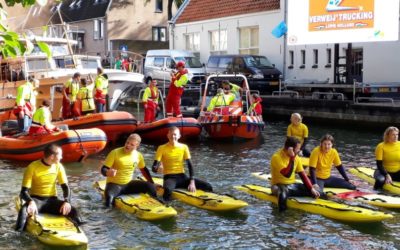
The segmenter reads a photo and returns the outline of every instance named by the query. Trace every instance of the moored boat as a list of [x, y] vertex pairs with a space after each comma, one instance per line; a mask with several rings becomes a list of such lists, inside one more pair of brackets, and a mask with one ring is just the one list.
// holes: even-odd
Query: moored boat
[[231, 104], [226, 106], [214, 108], [211, 112], [201, 112], [198, 120], [207, 133], [210, 138], [217, 139], [233, 140], [234, 139], [252, 139], [257, 137], [264, 128], [265, 125], [261, 116], [250, 114], [246, 114], [243, 109], [249, 110], [250, 104], [249, 100], [250, 92], [246, 76], [238, 74], [240, 75], [210, 75], [207, 80], [205, 87], [200, 110], [202, 110], [208, 105], [207, 101], [210, 94], [216, 94], [211, 89], [217, 90], [216, 85], [209, 89], [209, 84], [216, 84], [209, 81], [215, 78], [227, 78], [232, 77], [239, 78], [243, 78], [243, 87], [246, 91], [246, 98], [242, 101], [235, 101]]
[[46, 146], [53, 143], [61, 146], [63, 153], [63, 162], [69, 162], [80, 161], [90, 155], [100, 152], [106, 146], [107, 140], [106, 134], [100, 129], [96, 128], [91, 129], [69, 130], [50, 134], [38, 135], [32, 135], [20, 136], [16, 138], [12, 137], [0, 137], [0, 158], [3, 159], [28, 161], [32, 161], [40, 159], [43, 157], [43, 151]]

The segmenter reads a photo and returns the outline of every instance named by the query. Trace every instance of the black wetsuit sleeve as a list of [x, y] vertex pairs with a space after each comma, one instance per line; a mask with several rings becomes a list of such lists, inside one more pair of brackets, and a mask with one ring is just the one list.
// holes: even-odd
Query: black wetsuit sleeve
[[308, 138], [304, 138], [303, 140], [303, 144], [301, 146], [301, 150], [303, 150], [307, 144], [308, 140]]
[[339, 172], [346, 181], [349, 181], [349, 179], [343, 166], [342, 165], [341, 163], [338, 167], [337, 165], [336, 168], [337, 168]]
[[21, 190], [20, 194], [20, 198], [26, 202], [28, 202], [32, 201], [32, 199], [29, 193], [29, 189], [25, 187], [22, 187]]
[[317, 184], [316, 172], [316, 168], [312, 167], [309, 167], [310, 175], [310, 177], [312, 184]]
[[189, 176], [192, 181], [194, 178], [194, 173], [192, 164], [190, 159], [187, 159], [186, 162], [189, 172]]
[[383, 162], [382, 160], [378, 160], [376, 161], [377, 167], [377, 168], [382, 175], [385, 176], [387, 175], [387, 171], [384, 169]]
[[289, 162], [287, 166], [285, 168], [281, 169], [280, 173], [287, 178], [289, 178], [291, 175], [294, 169], [294, 158], [290, 158]]
[[110, 168], [104, 165], [103, 165], [101, 169], [101, 173], [103, 176], [107, 176], [107, 172]]
[[70, 189], [68, 185], [68, 184], [65, 183], [61, 185], [61, 186], [63, 193], [64, 201], [68, 202], [69, 204], [70, 202], [70, 196], [71, 194]]
[[154, 183], [154, 182], [148, 169], [146, 168], [148, 167], [143, 167], [145, 168], [141, 168], [140, 170], [142, 174], [148, 182]]
[[156, 160], [154, 160], [152, 167], [152, 171], [155, 173], [157, 173], [157, 171], [159, 167], [160, 162]]

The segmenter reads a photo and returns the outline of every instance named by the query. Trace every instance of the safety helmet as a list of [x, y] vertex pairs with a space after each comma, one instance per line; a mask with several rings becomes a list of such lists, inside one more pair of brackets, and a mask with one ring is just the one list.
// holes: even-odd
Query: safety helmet
[[176, 68], [183, 67], [185, 67], [185, 62], [184, 61], [180, 61], [176, 64]]

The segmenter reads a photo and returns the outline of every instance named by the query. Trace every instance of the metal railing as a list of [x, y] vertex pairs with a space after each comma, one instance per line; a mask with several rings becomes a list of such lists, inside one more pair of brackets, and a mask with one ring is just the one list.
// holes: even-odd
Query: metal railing
[[285, 91], [274, 91], [272, 92], [272, 96], [289, 96], [293, 98], [293, 97], [298, 98], [299, 98], [299, 92], [297, 91], [287, 90], [283, 90]]
[[312, 93], [312, 99], [321, 99], [322, 96], [324, 100], [325, 99], [330, 100], [337, 96], [341, 99], [340, 100], [344, 101], [344, 95], [343, 93], [329, 92], [319, 92], [317, 91]]
[[377, 103], [382, 102], [388, 102], [392, 104], [394, 107], [395, 103], [393, 98], [374, 97], [357, 97], [356, 99], [356, 103], [360, 103], [360, 101], [366, 101], [370, 103], [373, 102]]

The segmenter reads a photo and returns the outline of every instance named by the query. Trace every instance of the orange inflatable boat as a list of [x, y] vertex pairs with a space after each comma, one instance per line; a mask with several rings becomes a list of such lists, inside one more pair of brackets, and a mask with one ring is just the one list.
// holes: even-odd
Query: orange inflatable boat
[[135, 132], [141, 136], [143, 140], [150, 142], [164, 142], [168, 141], [167, 137], [168, 129], [174, 126], [178, 127], [181, 133], [181, 137], [183, 140], [197, 138], [200, 134], [202, 128], [200, 124], [195, 118], [187, 117], [178, 118], [174, 117], [168, 117], [170, 118], [165, 118], [149, 123], [139, 123]]
[[64, 124], [68, 125], [69, 129], [75, 129], [98, 128], [102, 130], [106, 133], [109, 142], [114, 142], [119, 139], [123, 135], [128, 135], [132, 133], [136, 130], [137, 126], [137, 121], [133, 115], [127, 112], [121, 111], [116, 111], [112, 112], [107, 112], [91, 114], [85, 116], [81, 116], [76, 119], [78, 120], [68, 119], [52, 123], [57, 126]]
[[96, 128], [91, 129], [69, 130], [50, 134], [29, 136], [21, 136], [17, 138], [9, 137], [0, 137], [0, 158], [3, 159], [29, 161], [33, 161], [43, 157], [43, 151], [46, 146], [53, 143], [61, 146], [63, 151], [63, 162], [68, 162], [79, 161], [88, 156], [100, 152], [106, 146], [107, 140], [106, 134], [100, 129]]

